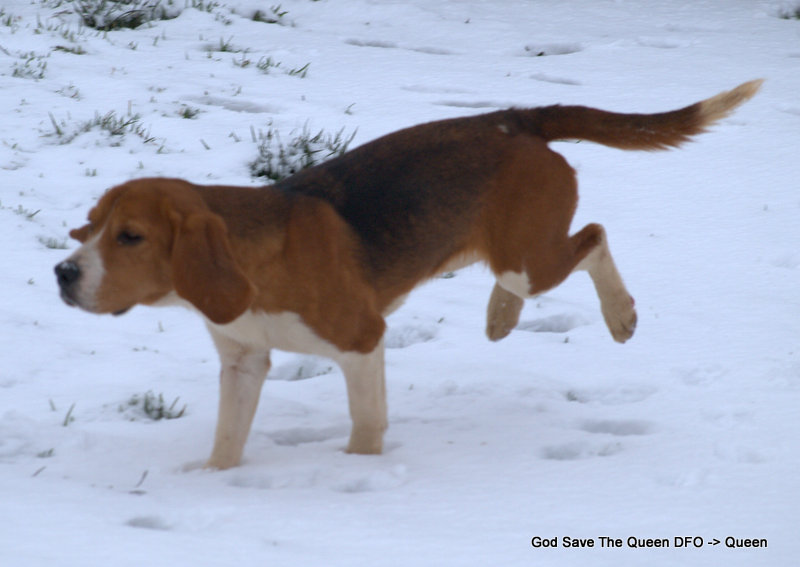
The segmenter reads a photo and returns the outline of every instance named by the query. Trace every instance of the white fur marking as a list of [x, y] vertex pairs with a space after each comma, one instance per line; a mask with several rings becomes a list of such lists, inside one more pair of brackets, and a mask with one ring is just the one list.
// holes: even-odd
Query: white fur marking
[[252, 347], [261, 350], [275, 348], [288, 351], [325, 356], [338, 360], [342, 355], [342, 351], [329, 342], [321, 338], [308, 326], [304, 323], [298, 314], [289, 311], [274, 314], [249, 310], [229, 324], [219, 325], [206, 320], [207, 326], [215, 332], [240, 344]]
[[96, 308], [96, 295], [102, 282], [105, 272], [103, 262], [98, 249], [98, 243], [104, 231], [101, 231], [79, 247], [67, 260], [76, 264], [81, 272], [81, 276], [74, 298], [80, 307], [93, 312]]
[[532, 297], [530, 291], [532, 283], [525, 272], [517, 272], [507, 271], [499, 275], [496, 280], [499, 285], [508, 291], [522, 298], [527, 298]]

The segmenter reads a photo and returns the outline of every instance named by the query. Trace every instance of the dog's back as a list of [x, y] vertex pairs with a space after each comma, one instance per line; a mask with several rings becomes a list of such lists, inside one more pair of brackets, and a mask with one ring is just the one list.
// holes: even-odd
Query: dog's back
[[[432, 276], [455, 256], [476, 254], [488, 261], [486, 240], [503, 227], [482, 227], [481, 223], [492, 223], [491, 200], [502, 199], [504, 210], [518, 210], [527, 216], [526, 223], [540, 223], [542, 214], [534, 214], [526, 204], [540, 200], [535, 193], [547, 193], [546, 184], [564, 185], [563, 191], [570, 192], [572, 170], [544, 144], [552, 140], [583, 139], [626, 150], [658, 150], [681, 145], [754, 95], [763, 81], [757, 80], [678, 110], [655, 114], [620, 114], [582, 106], [551, 106], [526, 109], [510, 109], [485, 114], [426, 123], [386, 135], [316, 167], [301, 172], [274, 187], [290, 195], [294, 193], [318, 197], [330, 203], [362, 239], [368, 262], [378, 278], [385, 276], [393, 282], [398, 277], [424, 278]], [[501, 181], [507, 170], [518, 170], [522, 161], [531, 174], [529, 180]], [[559, 198], [548, 197], [545, 208]], [[402, 265], [402, 276], [391, 273]], [[542, 170], [545, 179], [535, 170]]]

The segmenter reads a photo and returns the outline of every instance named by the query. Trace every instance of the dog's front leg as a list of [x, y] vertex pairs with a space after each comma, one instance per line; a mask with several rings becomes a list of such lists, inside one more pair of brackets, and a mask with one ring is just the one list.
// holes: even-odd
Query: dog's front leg
[[225, 469], [239, 465], [257, 406], [262, 386], [270, 366], [269, 351], [256, 351], [211, 332], [221, 359], [219, 411], [214, 444], [211, 455], [205, 466], [206, 468]]
[[338, 361], [344, 373], [346, 381], [350, 413], [352, 420], [352, 429], [347, 452], [362, 454], [381, 454], [383, 446], [383, 436], [388, 424], [387, 417], [384, 353], [384, 342], [383, 338], [373, 351], [367, 354], [345, 353]]

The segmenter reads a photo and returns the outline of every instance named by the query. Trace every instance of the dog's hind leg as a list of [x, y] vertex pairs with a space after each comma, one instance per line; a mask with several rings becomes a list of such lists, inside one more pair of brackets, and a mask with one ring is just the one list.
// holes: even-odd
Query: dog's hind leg
[[[598, 294], [605, 321], [614, 339], [623, 343], [632, 336], [637, 318], [632, 299], [624, 285], [609, 250], [605, 231], [600, 224], [589, 224], [570, 237], [569, 232], [577, 202], [577, 182], [574, 171], [563, 157], [534, 140], [517, 141], [515, 153], [497, 176], [495, 204], [485, 213], [485, 256], [501, 288], [522, 299], [533, 297], [557, 286], [576, 270], [588, 271]], [[519, 314], [520, 302], [507, 302], [508, 294], [497, 290], [490, 299], [487, 332], [491, 338], [505, 336]]]
[[598, 224], [590, 224], [582, 230], [595, 244], [574, 269], [588, 271], [596, 290], [601, 303], [601, 309], [606, 323], [614, 339], [618, 342], [625, 343], [633, 334], [636, 326], [637, 318], [634, 300], [627, 290], [617, 269], [609, 248], [604, 228]]
[[[496, 300], [495, 308], [490, 300], [490, 317], [508, 326], [518, 314], [518, 309], [511, 304], [503, 309], [502, 301], [509, 293], [521, 298], [531, 298], [557, 286], [573, 271], [582, 270], [587, 271], [591, 277], [601, 303], [601, 309], [606, 323], [614, 339], [619, 342], [625, 342], [633, 335], [637, 319], [633, 300], [626, 288], [611, 256], [604, 228], [598, 224], [589, 224], [574, 235], [560, 241], [551, 238], [548, 248], [539, 247], [527, 254], [523, 262], [523, 271], [504, 271], [497, 275], [497, 285], [505, 289], [507, 293], [493, 292], [492, 300]], [[503, 338], [503, 327], [488, 320], [487, 334]]]

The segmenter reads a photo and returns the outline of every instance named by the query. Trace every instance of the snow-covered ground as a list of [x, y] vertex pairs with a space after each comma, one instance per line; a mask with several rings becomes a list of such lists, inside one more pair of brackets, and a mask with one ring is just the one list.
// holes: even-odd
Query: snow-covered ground
[[[800, 556], [800, 343], [800, 20], [783, 18], [798, 2], [598, 0], [569, 1], [282, 0], [279, 6], [251, 1], [171, 7], [176, 18], [104, 33], [81, 26], [70, 2], [9, 0], [0, 9], [0, 326], [0, 564], [5, 566], [274, 565], [376, 566], [683, 565], [795, 566]], [[391, 423], [382, 457], [344, 455], [349, 426], [343, 378], [326, 360], [278, 352], [240, 469], [204, 472], [216, 418], [218, 360], [199, 318], [183, 310], [138, 308], [122, 318], [98, 317], [67, 308], [59, 299], [51, 268], [76, 246], [65, 239], [106, 188], [135, 176], [169, 175], [201, 182], [256, 185], [247, 165], [258, 155], [253, 137], [272, 129], [288, 140], [295, 129], [356, 132], [353, 146], [413, 123], [518, 105], [585, 104], [618, 111], [647, 112], [678, 108], [759, 76], [767, 79], [761, 94], [696, 142], [668, 153], [627, 153], [585, 143], [554, 143], [579, 172], [582, 198], [574, 228], [594, 220], [606, 225], [615, 257], [640, 310], [637, 335], [623, 347], [611, 341], [589, 280], [583, 274], [526, 306], [519, 328], [497, 345], [483, 336], [485, 306], [493, 280], [483, 267], [425, 284], [389, 320], [387, 364]], [[143, 411], [141, 400], [148, 391], [182, 409], [183, 417], [154, 421]], [[566, 548], [564, 537], [592, 540], [595, 548]], [[667, 539], [669, 548], [632, 548], [646, 539]], [[557, 548], [533, 548], [533, 537], [557, 538]], [[746, 539], [766, 540], [768, 548], [730, 548]], [[675, 547], [684, 536], [703, 537], [703, 547]], [[123, 136], [93, 125], [119, 119]], [[256, 9], [279, 23], [252, 21]]]

